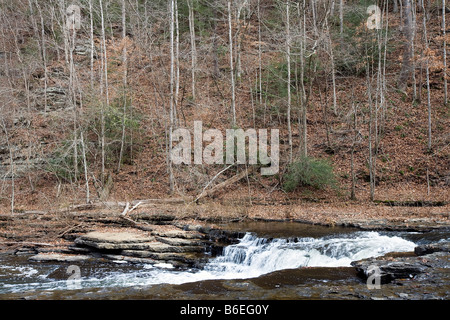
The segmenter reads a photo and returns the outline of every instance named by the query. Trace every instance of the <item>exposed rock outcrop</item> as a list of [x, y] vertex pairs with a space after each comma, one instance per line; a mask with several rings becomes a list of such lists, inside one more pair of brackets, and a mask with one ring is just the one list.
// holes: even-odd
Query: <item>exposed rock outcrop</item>
[[426, 278], [428, 280], [441, 271], [447, 269], [450, 264], [449, 242], [441, 242], [418, 246], [415, 249], [415, 254], [410, 253], [409, 255], [401, 254], [393, 254], [391, 253], [381, 257], [366, 259], [352, 262], [351, 265], [355, 267], [359, 275], [365, 279], [374, 274], [374, 267], [376, 267], [382, 284], [389, 283], [398, 279], [413, 279], [418, 280]]

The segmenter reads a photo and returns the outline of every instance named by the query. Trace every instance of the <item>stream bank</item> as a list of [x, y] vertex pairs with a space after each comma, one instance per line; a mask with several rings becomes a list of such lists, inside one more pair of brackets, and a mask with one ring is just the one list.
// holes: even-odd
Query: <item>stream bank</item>
[[[201, 269], [208, 261], [222, 253], [224, 248], [236, 243], [249, 231], [267, 239], [300, 237], [317, 238], [333, 235], [362, 232], [407, 234], [417, 244], [426, 236], [427, 241], [419, 245], [437, 244], [438, 249], [423, 249], [414, 253], [414, 247], [396, 256], [391, 253], [372, 259], [369, 264], [379, 264], [380, 269], [387, 274], [392, 273], [392, 262], [398, 262], [397, 270], [414, 265], [417, 272], [411, 276], [388, 276], [379, 290], [368, 290], [363, 265], [328, 267], [311, 266], [273, 271], [260, 275], [243, 279], [208, 279], [177, 284], [157, 283], [148, 286], [83, 288], [75, 290], [35, 290], [0, 294], [0, 299], [220, 299], [341, 299], [449, 299], [448, 251], [441, 243], [448, 242], [450, 226], [447, 213], [440, 208], [437, 212], [420, 215], [404, 211], [398, 216], [387, 216], [382, 214], [368, 218], [352, 211], [337, 214], [331, 209], [315, 214], [314, 209], [301, 215], [292, 210], [286, 215], [287, 207], [278, 207], [276, 212], [272, 212], [271, 219], [266, 218], [267, 214], [248, 211], [243, 215], [232, 211], [227, 215], [220, 215], [208, 210], [210, 206], [200, 206], [189, 212], [180, 212], [180, 206], [156, 206], [150, 209], [137, 210], [124, 219], [118, 211], [68, 211], [63, 213], [33, 212], [0, 215], [0, 260], [16, 259], [14, 263], [19, 268], [29, 265], [53, 268], [49, 275], [54, 279], [67, 280], [67, 266], [78, 265], [84, 270], [92, 273], [134, 269], [145, 274], [145, 266], [175, 270]], [[107, 233], [120, 233], [122, 238], [108, 237]]]
[[[164, 225], [167, 231], [130, 232], [119, 229], [108, 232], [90, 232], [80, 235], [69, 241], [70, 245], [58, 252], [42, 247], [34, 252], [19, 250], [12, 254], [4, 254], [0, 259], [14, 258], [18, 269], [33, 266], [27, 272], [32, 273], [39, 268], [54, 270], [45, 277], [65, 283], [68, 277], [67, 268], [72, 265], [79, 266], [88, 279], [95, 279], [110, 272], [112, 277], [123, 276], [123, 281], [129, 281], [127, 274], [132, 268], [137, 271], [132, 275], [145, 280], [157, 269], [159, 276], [171, 278], [179, 276], [178, 272], [201, 273], [208, 260], [221, 255], [223, 248], [231, 248], [234, 244], [239, 248], [245, 247], [242, 239], [253, 234], [248, 240], [260, 246], [276, 244], [281, 248], [295, 247], [302, 248], [318, 241], [322, 247], [338, 246], [343, 240], [352, 252], [352, 241], [348, 233], [355, 235], [356, 244], [386, 237], [385, 245], [394, 241], [402, 241], [399, 235], [420, 244], [416, 246], [407, 245], [402, 253], [390, 252], [377, 257], [354, 261], [348, 266], [321, 267], [313, 265], [297, 268], [288, 268], [242, 278], [221, 279], [207, 278], [198, 280], [194, 277], [189, 281], [181, 283], [153, 283], [149, 285], [102, 286], [56, 289], [37, 290], [32, 287], [22, 290], [0, 294], [0, 299], [199, 299], [388, 299], [446, 299], [450, 298], [449, 279], [449, 230], [440, 228], [432, 231], [411, 232], [399, 231], [364, 231], [347, 227], [327, 227], [288, 221], [268, 222], [245, 221], [219, 224], [212, 227], [205, 224], [189, 224], [179, 220]], [[369, 289], [367, 285], [367, 266], [377, 265], [382, 273], [382, 284], [380, 289]], [[208, 246], [216, 248], [215, 252], [208, 250]], [[198, 249], [199, 245], [204, 249], [201, 253]], [[310, 250], [308, 255], [315, 252]], [[156, 223], [153, 228], [158, 229]]]

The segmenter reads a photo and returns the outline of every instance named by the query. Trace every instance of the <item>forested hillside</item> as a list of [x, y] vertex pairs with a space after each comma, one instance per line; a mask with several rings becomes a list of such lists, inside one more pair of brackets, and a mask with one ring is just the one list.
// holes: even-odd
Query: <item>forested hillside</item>
[[[47, 0], [0, 0], [0, 210], [6, 212], [55, 207], [100, 201], [129, 201], [138, 199], [196, 197], [218, 185], [217, 192], [206, 195], [222, 201], [256, 204], [299, 201], [339, 202], [384, 200], [405, 201], [449, 201], [450, 171], [450, 114], [449, 93], [450, 5], [444, 0], [309, 0], [287, 1], [265, 0]], [[193, 132], [194, 121], [202, 121], [204, 130], [237, 128], [280, 129], [280, 164], [278, 174], [263, 177], [252, 165], [173, 164], [169, 156], [171, 129], [186, 128]]]

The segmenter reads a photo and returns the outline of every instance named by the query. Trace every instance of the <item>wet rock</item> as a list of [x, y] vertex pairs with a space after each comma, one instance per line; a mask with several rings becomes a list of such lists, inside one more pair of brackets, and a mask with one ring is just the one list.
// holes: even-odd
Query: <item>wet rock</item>
[[158, 263], [158, 261], [150, 258], [136, 257], [120, 255], [110, 254], [104, 254], [103, 257], [116, 263], [123, 263], [144, 264], [154, 264]]
[[197, 239], [194, 240], [192, 239], [172, 238], [156, 237], [157, 240], [163, 243], [174, 246], [191, 246], [189, 247], [201, 246], [202, 244], [202, 242]]
[[351, 264], [356, 268], [357, 272], [365, 278], [368, 278], [374, 271], [370, 271], [375, 265], [380, 271], [381, 283], [388, 283], [395, 279], [402, 278], [412, 278], [417, 275], [426, 271], [427, 267], [420, 263], [411, 262], [407, 261], [390, 261], [373, 259], [369, 259], [366, 261], [360, 261]]
[[245, 234], [245, 232], [233, 231], [224, 230], [220, 229], [210, 229], [208, 233], [209, 239], [210, 239], [217, 242], [227, 243], [228, 244], [237, 242], [239, 238], [242, 238]]
[[90, 232], [79, 238], [95, 242], [110, 243], [132, 243], [147, 242], [153, 240], [153, 238], [142, 234], [137, 233], [123, 232], [101, 232], [93, 231], [95, 232]]
[[155, 231], [151, 233], [153, 235], [161, 237], [173, 238], [192, 239], [199, 239], [204, 237], [204, 235], [198, 232], [191, 232], [183, 230], [168, 230], [170, 231], [160, 232]]
[[144, 235], [136, 233], [122, 232], [95, 232], [95, 231], [86, 234], [74, 240], [75, 244], [83, 246], [92, 247], [99, 250], [120, 250], [127, 249], [140, 250], [144, 250], [151, 246], [153, 241], [154, 241], [154, 237]]
[[193, 231], [205, 234], [208, 234], [211, 229], [211, 227], [204, 226], [200, 225], [186, 224], [188, 225], [179, 225], [179, 227], [185, 231]]
[[[89, 240], [76, 239], [75, 242], [78, 245], [86, 246], [94, 248], [98, 250], [107, 250], [111, 251], [120, 250], [159, 250], [161, 243], [152, 241], [153, 242], [133, 243], [117, 243], [99, 242], [87, 241]], [[158, 248], [159, 249], [155, 249], [155, 247]]]
[[191, 253], [177, 253], [167, 252], [163, 253], [155, 252], [148, 252], [148, 256], [144, 256], [147, 258], [151, 258], [157, 260], [161, 260], [169, 262], [172, 261], [178, 261], [191, 265], [195, 263], [198, 257]]
[[450, 252], [450, 242], [445, 241], [447, 242], [441, 242], [428, 244], [424, 245], [420, 245], [415, 248], [414, 251], [416, 255], [420, 256], [433, 253], [436, 252]]
[[85, 261], [91, 259], [91, 256], [85, 255], [78, 255], [56, 254], [44, 254], [40, 253], [31, 257], [27, 260], [37, 262], [78, 262]]
[[386, 255], [382, 257], [366, 259], [352, 262], [351, 265], [354, 266], [359, 276], [365, 279], [374, 274], [373, 268], [378, 267], [381, 283], [384, 284], [389, 283], [397, 279], [409, 279], [420, 280], [420, 279], [429, 281], [429, 277], [434, 277], [433, 274], [439, 272], [440, 269], [448, 268], [450, 258], [450, 254], [447, 252], [435, 252], [435, 253], [419, 256], [409, 256], [392, 257], [392, 255]]
[[17, 248], [19, 249], [15, 250], [14, 254], [17, 255], [26, 255], [35, 254], [38, 252], [33, 248]]
[[204, 250], [200, 247], [180, 246], [173, 246], [159, 243], [146, 250], [137, 250], [129, 249], [123, 250], [122, 249], [121, 254], [125, 255], [140, 256], [151, 256], [151, 254], [156, 253], [179, 253], [200, 252]]

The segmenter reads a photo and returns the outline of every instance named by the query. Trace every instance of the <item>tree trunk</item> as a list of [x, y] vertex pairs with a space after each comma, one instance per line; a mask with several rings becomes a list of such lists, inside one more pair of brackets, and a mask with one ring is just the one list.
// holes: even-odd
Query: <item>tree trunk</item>
[[307, 151], [307, 101], [305, 85], [304, 81], [305, 67], [306, 40], [306, 0], [303, 0], [303, 10], [302, 29], [301, 31], [302, 35], [302, 39], [300, 45], [300, 76], [301, 98], [301, 108], [302, 112], [301, 119], [302, 119], [301, 124], [301, 130], [299, 129], [301, 133], [301, 149], [300, 147], [302, 157], [307, 157], [308, 152]]
[[[106, 158], [105, 149], [106, 145], [105, 136], [105, 103], [103, 100], [103, 94], [106, 93], [106, 105], [108, 108], [109, 104], [108, 81], [107, 61], [106, 42], [104, 17], [103, 4], [102, 0], [99, 0], [100, 8], [101, 21], [102, 51], [102, 68], [100, 86], [102, 102], [101, 105], [101, 158], [101, 181], [103, 185], [105, 182], [105, 164]], [[105, 88], [102, 88], [104, 84]]]
[[180, 70], [179, 65], [180, 67], [179, 58], [179, 33], [178, 10], [178, 2], [179, 1], [175, 0], [174, 4], [175, 26], [175, 65], [176, 69], [175, 76], [175, 91], [174, 98], [173, 113], [174, 127], [175, 129], [178, 125], [178, 116], [177, 112], [179, 91], [180, 84]]
[[444, 104], [448, 104], [448, 84], [447, 79], [448, 75], [447, 62], [447, 53], [446, 46], [447, 48], [446, 37], [446, 27], [447, 29], [446, 22], [446, 0], [442, 0], [442, 18], [443, 38], [443, 61], [444, 81]]
[[354, 136], [351, 151], [351, 177], [352, 181], [351, 188], [351, 194], [350, 199], [352, 200], [356, 200], [356, 177], [354, 167], [354, 158], [355, 146], [358, 134], [357, 133], [357, 109], [354, 103], [353, 104], [353, 128]]
[[257, 7], [258, 28], [258, 58], [259, 78], [259, 102], [261, 106], [263, 102], [262, 99], [262, 57], [261, 40], [262, 42], [261, 33], [261, 21], [260, 4], [260, 0], [258, 0]]
[[121, 144], [118, 163], [117, 172], [119, 172], [121, 167], [122, 160], [124, 147], [125, 135], [126, 128], [125, 123], [126, 118], [127, 98], [127, 50], [126, 27], [126, 5], [125, 0], [122, 0], [122, 40], [123, 44], [122, 55], [123, 77], [123, 100], [122, 129]]
[[191, 78], [192, 94], [192, 98], [194, 102], [196, 98], [195, 72], [196, 66], [196, 45], [195, 38], [194, 17], [193, 4], [193, 0], [188, 0], [187, 5], [188, 3], [189, 15], [189, 29], [190, 33], [191, 49]]
[[86, 150], [83, 136], [83, 132], [82, 131], [80, 132], [81, 142], [82, 151], [84, 170], [85, 179], [86, 193], [86, 203], [89, 203], [90, 201], [90, 194], [89, 183], [88, 172], [86, 156]]
[[340, 0], [339, 7], [339, 11], [340, 27], [340, 34], [341, 38], [343, 37], [343, 33], [344, 19], [343, 10], [344, 4], [344, 0]]
[[408, 83], [410, 81], [413, 69], [412, 66], [412, 59], [413, 37], [413, 29], [411, 4], [411, 0], [404, 0], [404, 23], [403, 32], [405, 39], [403, 53], [403, 57], [402, 66], [399, 77], [398, 82], [398, 87], [400, 91], [405, 91]]
[[[430, 58], [426, 57], [426, 76], [427, 94], [428, 126], [428, 136], [427, 143], [428, 151], [432, 150], [431, 149], [431, 144], [432, 146], [431, 139], [432, 132], [431, 128], [432, 126], [431, 115], [431, 94], [429, 68], [429, 59]], [[424, 40], [425, 42], [425, 55], [429, 55], [429, 49], [427, 33], [426, 18], [425, 9], [422, 2], [422, 8], [424, 12], [423, 15]]]
[[94, 38], [94, 32], [93, 17], [92, 0], [89, 0], [89, 4], [90, 24], [90, 43], [91, 47], [90, 58], [90, 82], [91, 90], [95, 89], [94, 88]]
[[169, 190], [171, 194], [174, 192], [174, 186], [173, 165], [171, 157], [172, 147], [172, 133], [174, 126], [174, 78], [175, 74], [174, 65], [175, 61], [174, 50], [174, 23], [175, 25], [174, 8], [175, 4], [174, 3], [175, 0], [171, 0], [170, 7], [170, 92], [169, 115], [169, 149], [167, 154], [168, 158], [169, 187]]
[[236, 124], [236, 120], [235, 99], [235, 86], [234, 73], [233, 52], [232, 30], [232, 19], [231, 14], [232, 16], [231, 7], [231, 1], [228, 1], [228, 19], [229, 35], [229, 39], [230, 71], [231, 82], [232, 96], [231, 106], [232, 112], [232, 126], [234, 127]]
[[367, 86], [367, 91], [369, 108], [368, 137], [368, 143], [369, 161], [368, 166], [369, 164], [369, 174], [370, 196], [370, 200], [372, 201], [374, 200], [375, 184], [375, 158], [373, 154], [373, 122], [374, 124], [372, 93], [372, 86], [370, 76], [370, 72], [369, 61], [366, 62]]
[[289, 11], [290, 5], [288, 0], [286, 3], [286, 49], [287, 71], [287, 122], [289, 150], [289, 163], [292, 163], [293, 157], [292, 129], [291, 128], [291, 69], [290, 60], [291, 62], [290, 55], [290, 26]]

